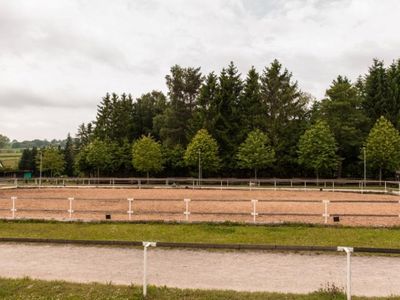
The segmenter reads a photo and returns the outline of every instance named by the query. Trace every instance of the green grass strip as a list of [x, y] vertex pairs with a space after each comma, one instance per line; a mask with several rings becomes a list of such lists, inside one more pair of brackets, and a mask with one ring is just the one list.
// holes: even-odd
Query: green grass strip
[[[33, 280], [28, 278], [20, 279], [10, 279], [0, 278], [0, 299], [57, 299], [62, 300], [66, 299], [70, 300], [75, 299], [92, 300], [119, 299], [143, 299], [141, 286], [125, 286], [109, 284], [85, 284], [69, 283], [62, 281], [49, 281]], [[337, 300], [346, 299], [344, 294], [334, 287], [330, 287], [316, 292], [305, 295], [258, 292], [254, 293], [229, 291], [203, 290], [181, 289], [149, 286], [147, 299], [168, 300], [184, 299], [189, 300], [237, 300], [241, 299], [264, 300]], [[387, 298], [379, 297], [370, 298], [364, 297], [352, 297], [356, 300], [367, 300], [400, 299], [399, 297], [391, 297]]]
[[170, 242], [220, 243], [268, 244], [287, 245], [320, 246], [338, 246], [400, 248], [400, 228], [377, 228], [298, 225], [256, 226], [237, 224], [174, 224], [152, 223], [145, 224], [141, 223], [88, 223], [74, 222], [70, 223], [60, 222], [18, 221], [0, 221], [0, 237], [69, 239], [74, 240], [107, 240], [140, 241], [144, 240]]

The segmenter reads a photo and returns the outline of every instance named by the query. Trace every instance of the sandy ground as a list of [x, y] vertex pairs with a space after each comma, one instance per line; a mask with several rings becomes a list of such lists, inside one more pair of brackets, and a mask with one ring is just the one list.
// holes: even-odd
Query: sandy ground
[[[400, 225], [400, 196], [334, 192], [305, 191], [241, 190], [207, 190], [173, 189], [84, 189], [63, 188], [65, 189], [30, 189], [0, 190], [0, 218], [10, 218], [12, 205], [11, 196], [17, 196], [15, 218], [29, 218], [69, 220], [69, 197], [74, 197], [72, 219], [91, 220], [104, 220], [107, 213], [111, 216], [111, 220], [166, 220], [185, 221], [185, 198], [191, 199], [188, 205], [190, 213], [188, 221], [229, 221], [252, 222], [253, 218], [252, 214], [253, 208], [252, 199], [257, 199], [256, 209], [258, 214], [256, 221], [262, 223], [296, 222], [323, 223], [324, 205], [321, 200], [359, 200], [359, 203], [338, 203], [330, 202], [328, 206], [329, 219], [328, 223], [333, 224], [333, 214], [360, 214], [391, 215], [386, 217], [372, 216], [368, 217], [352, 216], [342, 216], [339, 224], [356, 225], [389, 226]], [[133, 198], [132, 207], [133, 214], [128, 214], [129, 206], [127, 198]], [[269, 202], [265, 200], [295, 200], [295, 202]], [[362, 203], [369, 200], [380, 201], [380, 203]], [[314, 214], [309, 216], [295, 215], [303, 213]], [[383, 203], [389, 200], [395, 203]], [[317, 201], [311, 203], [303, 200]], [[277, 215], [267, 215], [272, 213]]]
[[[314, 291], [331, 283], [344, 288], [346, 260], [345, 255], [288, 254], [261, 252], [217, 252], [178, 250], [164, 250], [153, 248], [148, 251], [148, 282], [153, 285], [183, 288], [218, 289], [230, 289], [240, 291], [260, 291], [304, 293]], [[128, 248], [119, 248], [15, 244], [0, 244], [0, 276], [14, 278], [29, 276], [33, 278], [48, 280], [65, 280], [75, 282], [95, 282], [123, 284], [142, 284], [143, 250]], [[352, 289], [354, 295], [379, 296], [400, 295], [400, 258], [391, 257], [361, 256], [352, 256]]]

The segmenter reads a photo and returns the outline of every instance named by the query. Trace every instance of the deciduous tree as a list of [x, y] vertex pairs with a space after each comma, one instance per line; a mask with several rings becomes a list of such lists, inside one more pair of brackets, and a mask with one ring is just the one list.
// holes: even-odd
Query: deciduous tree
[[314, 125], [309, 128], [300, 138], [298, 147], [299, 163], [308, 168], [315, 170], [317, 178], [318, 179], [320, 171], [327, 170], [331, 170], [337, 167], [338, 160], [336, 155], [337, 147], [335, 139], [327, 123], [323, 121], [317, 121]]
[[387, 119], [381, 116], [374, 125], [369, 134], [366, 141], [366, 151], [367, 165], [375, 169], [379, 169], [379, 180], [382, 180], [382, 171], [385, 170], [393, 172], [400, 166], [400, 137], [399, 133]]
[[255, 179], [257, 179], [257, 170], [270, 166], [275, 160], [275, 152], [269, 144], [269, 140], [266, 134], [264, 134], [261, 130], [257, 129], [250, 132], [247, 137], [245, 141], [240, 145], [239, 150], [237, 155], [238, 163], [239, 167], [247, 169], [253, 169], [254, 171]]

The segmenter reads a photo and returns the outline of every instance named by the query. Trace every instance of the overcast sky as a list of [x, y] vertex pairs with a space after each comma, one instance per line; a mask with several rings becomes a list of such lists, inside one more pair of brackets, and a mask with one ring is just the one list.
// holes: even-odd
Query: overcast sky
[[253, 65], [260, 71], [275, 58], [291, 71], [302, 90], [309, 92], [319, 99], [324, 96], [325, 90], [338, 74], [346, 75], [353, 80], [359, 75], [366, 73], [374, 57], [384, 59], [387, 64], [400, 57], [400, 1], [395, 0], [222, 0], [46, 0], [0, 0], [0, 133], [17, 140], [40, 138], [65, 138], [68, 132], [74, 135], [79, 124], [94, 119], [97, 105], [106, 92], [130, 93], [135, 97], [153, 89], [166, 91], [164, 78], [172, 65], [201, 67], [204, 74], [213, 70], [218, 72], [232, 60], [243, 74]]

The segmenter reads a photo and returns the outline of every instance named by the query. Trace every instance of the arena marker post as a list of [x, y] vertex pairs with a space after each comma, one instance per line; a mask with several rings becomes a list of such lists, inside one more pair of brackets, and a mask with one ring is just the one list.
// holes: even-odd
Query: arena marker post
[[17, 211], [16, 207], [16, 203], [17, 197], [13, 196], [12, 198], [11, 196], [12, 204], [12, 210], [11, 208], [12, 215], [12, 219], [15, 219], [15, 212]]
[[68, 211], [69, 215], [69, 219], [72, 220], [72, 213], [74, 212], [72, 208], [72, 202], [74, 199], [74, 197], [70, 197], [68, 198], [69, 202], [69, 207]]
[[185, 220], [188, 221], [189, 221], [189, 214], [190, 216], [189, 207], [189, 202], [192, 200], [188, 198], [186, 198], [184, 199], [185, 205], [185, 212], [184, 210]]
[[253, 217], [253, 223], [256, 223], [256, 218], [258, 215], [257, 211], [256, 210], [256, 205], [258, 201], [257, 199], [252, 199], [251, 201], [253, 208], [253, 210], [251, 214]]
[[328, 213], [328, 205], [330, 201], [328, 200], [322, 200], [322, 201], [324, 205], [324, 212], [322, 216], [324, 217], [324, 223], [326, 224], [328, 223], [328, 219], [330, 215]]
[[278, 190], [277, 189], [277, 183], [275, 179], [274, 181], [274, 191]]
[[129, 221], [131, 221], [131, 217], [133, 213], [132, 207], [132, 203], [134, 200], [134, 198], [127, 198], [128, 204], [128, 212], [127, 210]]
[[346, 290], [347, 300], [351, 300], [351, 254], [354, 250], [354, 248], [352, 247], [337, 247], [337, 251], [344, 252], [346, 252], [347, 259], [346, 274], [347, 272], [346, 278]]
[[147, 295], [147, 248], [150, 247], [156, 247], [156, 242], [143, 242], [144, 252], [143, 277], [143, 296], [146, 297]]
[[387, 193], [387, 182], [385, 181], [384, 183], [385, 193]]

